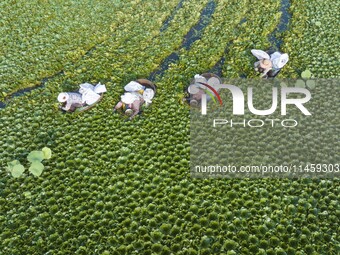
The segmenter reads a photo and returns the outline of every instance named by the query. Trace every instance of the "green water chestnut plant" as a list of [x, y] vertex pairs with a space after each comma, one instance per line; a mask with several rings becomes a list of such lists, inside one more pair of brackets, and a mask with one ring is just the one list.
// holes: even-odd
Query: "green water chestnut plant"
[[[17, 177], [24, 175], [21, 183], [0, 171], [0, 246], [1, 254], [164, 254], [229, 254], [339, 254], [339, 184], [338, 180], [291, 179], [191, 179], [189, 168], [191, 146], [189, 134], [191, 130], [188, 107], [180, 105], [178, 96], [196, 73], [208, 72], [223, 56], [221, 77], [236, 77], [244, 73], [249, 79], [255, 76], [250, 48], [266, 49], [270, 47], [267, 37], [280, 22], [281, 0], [217, 0], [215, 13], [199, 39], [187, 50], [180, 47], [185, 35], [199, 20], [201, 11], [210, 0], [198, 1], [134, 0], [130, 1], [57, 1], [17, 1], [3, 0], [0, 9], [3, 48], [0, 54], [0, 65], [4, 72], [0, 86], [0, 92], [10, 93], [63, 70], [61, 74], [46, 80], [45, 87], [10, 99], [6, 107], [0, 110], [0, 155], [0, 168], [9, 167]], [[283, 39], [281, 51], [289, 54], [290, 60], [280, 73], [280, 77], [297, 77], [310, 89], [306, 81], [319, 77], [338, 77], [336, 12], [337, 0], [312, 1], [291, 1], [292, 18], [288, 30], [279, 37]], [[272, 164], [283, 160], [287, 163], [313, 157], [312, 163], [321, 162], [321, 155], [314, 148], [331, 142], [333, 129], [319, 129], [318, 121], [311, 123], [303, 129], [284, 131], [274, 127], [272, 135], [241, 128], [227, 130], [225, 146], [219, 149], [229, 151], [228, 160], [249, 164], [261, 160], [264, 152], [275, 154]], [[131, 123], [109, 113], [123, 91], [123, 86], [132, 79], [149, 77], [173, 51], [178, 54], [179, 60], [172, 62], [164, 73], [153, 79], [160, 89], [151, 107]], [[85, 82], [106, 83], [109, 93], [97, 107], [81, 115], [64, 115], [52, 108], [60, 91], [72, 91], [76, 85]], [[27, 172], [31, 165], [35, 170], [45, 163], [40, 152], [31, 154], [32, 162], [25, 159], [30, 152], [52, 144], [56, 159], [45, 178], [36, 178]], [[316, 86], [317, 92], [306, 108], [318, 114], [318, 93], [323, 93], [325, 102], [331, 94], [327, 86]], [[169, 16], [180, 1], [183, 5], [175, 13], [167, 29], [159, 32], [163, 21]], [[333, 125], [337, 124], [335, 107], [329, 107], [327, 122]], [[298, 139], [310, 133], [318, 133], [317, 139]], [[310, 78], [301, 77], [301, 72], [307, 69], [313, 74]], [[267, 100], [263, 97], [257, 105], [261, 110]], [[272, 144], [272, 137], [280, 137], [281, 144]], [[209, 151], [208, 144], [203, 140], [202, 147]], [[324, 150], [324, 155], [332, 155], [332, 150]], [[18, 155], [18, 161], [10, 162], [14, 159], [12, 155]], [[317, 26], [313, 20], [322, 22], [322, 26]], [[295, 86], [287, 81], [286, 87]], [[96, 45], [88, 54], [84, 52]], [[242, 145], [235, 150], [233, 144]]]
[[7, 167], [7, 171], [10, 172], [13, 177], [16, 178], [20, 177], [24, 172], [25, 169], [23, 165], [17, 160], [12, 160], [14, 161], [9, 162]]
[[302, 72], [301, 75], [302, 78], [307, 79], [311, 78], [312, 74], [309, 70], [306, 70]]
[[301, 78], [303, 79], [298, 79], [296, 82], [296, 87], [302, 87], [302, 88], [306, 87], [310, 89], [314, 89], [316, 85], [316, 83], [312, 78], [311, 80], [312, 75], [311, 71], [307, 69], [301, 73]]
[[[51, 149], [47, 147], [45, 147], [40, 151], [32, 151], [28, 154], [27, 159], [31, 164], [29, 168], [29, 172], [33, 174], [34, 176], [39, 177], [42, 173], [44, 169], [44, 165], [41, 162], [45, 159], [50, 159], [52, 154]], [[15, 178], [22, 176], [25, 170], [25, 167], [18, 160], [14, 160], [10, 162], [9, 162], [7, 167], [7, 171]]]

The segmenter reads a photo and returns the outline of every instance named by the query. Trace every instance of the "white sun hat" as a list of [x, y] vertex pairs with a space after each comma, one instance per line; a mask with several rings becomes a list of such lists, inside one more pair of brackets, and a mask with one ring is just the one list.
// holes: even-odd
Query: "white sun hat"
[[217, 85], [221, 84], [219, 79], [216, 77], [212, 77], [208, 79], [207, 84], [213, 87], [216, 85]]
[[128, 92], [132, 92], [142, 90], [146, 89], [145, 88], [145, 87], [139, 83], [134, 81], [129, 82], [126, 86], [125, 84], [124, 90]]
[[132, 103], [139, 98], [137, 95], [127, 92], [128, 93], [124, 93], [121, 97], [121, 101], [126, 104], [130, 104]]
[[199, 92], [199, 86], [198, 86], [194, 84], [190, 85], [188, 88], [188, 92], [191, 94], [195, 94]]
[[91, 105], [95, 103], [99, 100], [100, 96], [100, 95], [96, 93], [92, 90], [91, 89], [87, 89], [82, 95], [82, 103], [87, 103], [85, 104]]
[[94, 88], [94, 92], [98, 94], [102, 93], [107, 92], [106, 86], [102, 84], [99, 82]]
[[58, 101], [62, 103], [66, 102], [69, 98], [69, 95], [67, 93], [63, 92], [64, 93], [60, 93], [58, 96]]
[[95, 87], [91, 84], [87, 83], [84, 83], [79, 85], [80, 86], [79, 93], [83, 94], [85, 91], [89, 90], [93, 90], [94, 88]]
[[198, 103], [197, 100], [193, 99], [194, 100], [190, 100], [190, 106], [195, 107], [199, 104]]
[[125, 115], [130, 116], [133, 114], [133, 110], [132, 109], [128, 109], [125, 111]]
[[193, 77], [195, 78], [195, 83], [198, 85], [202, 85], [198, 82], [204, 83], [208, 83], [207, 82], [206, 78], [200, 75], [197, 74]]
[[270, 59], [270, 57], [265, 51], [253, 49], [252, 48], [251, 53], [259, 60], [266, 59]]
[[283, 68], [284, 65], [288, 62], [289, 58], [288, 54], [286, 53], [282, 54], [278, 52], [274, 52], [271, 56], [271, 60], [273, 64], [274, 69], [275, 68], [279, 68], [279, 69]]
[[207, 89], [205, 88], [207, 87], [200, 83], [204, 83], [207, 84], [207, 80], [204, 76], [197, 74], [193, 77], [195, 78], [195, 82], [194, 86], [191, 86], [189, 87], [192, 92], [196, 92], [191, 94], [196, 94], [199, 90], [199, 88]]
[[155, 94], [154, 90], [149, 88], [148, 88], [144, 90], [143, 95], [143, 99], [147, 102], [152, 100]]

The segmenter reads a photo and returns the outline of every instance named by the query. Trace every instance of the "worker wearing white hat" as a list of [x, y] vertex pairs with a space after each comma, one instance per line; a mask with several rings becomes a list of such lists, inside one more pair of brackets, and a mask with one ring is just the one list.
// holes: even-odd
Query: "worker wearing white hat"
[[[119, 109], [123, 109], [124, 113], [132, 118], [139, 113], [142, 106], [145, 102], [145, 106], [151, 105], [153, 99], [155, 95], [155, 87], [149, 80], [143, 79], [139, 79], [136, 81], [132, 81], [128, 83], [128, 84], [124, 86], [125, 93], [121, 97], [121, 101], [117, 103], [117, 104], [114, 108], [113, 112], [115, 112]], [[148, 87], [146, 86], [149, 85], [152, 84], [152, 88]]]
[[73, 112], [76, 108], [86, 106], [90, 106], [94, 104], [100, 100], [101, 98], [101, 94], [107, 91], [105, 86], [100, 83], [99, 83], [95, 86], [91, 84], [87, 83], [79, 84], [79, 88], [80, 87], [78, 92], [64, 92], [59, 94], [58, 97], [58, 101], [63, 104], [60, 108], [63, 110]]
[[131, 119], [136, 115], [138, 114], [140, 110], [140, 106], [144, 103], [144, 99], [143, 96], [138, 93], [134, 92], [125, 92], [121, 97], [121, 101], [117, 103], [117, 104], [114, 108], [114, 112], [121, 108], [124, 110], [126, 115], [130, 116], [130, 120]]
[[60, 108], [66, 111], [74, 111], [75, 109], [75, 108], [83, 106], [82, 100], [82, 96], [80, 93], [70, 92], [63, 92], [58, 95], [58, 101], [63, 104], [64, 105]]
[[188, 100], [186, 99], [191, 106], [198, 106], [201, 102], [203, 93], [204, 95], [205, 93], [207, 98], [207, 102], [208, 102], [215, 97], [210, 91], [204, 84], [206, 84], [212, 86], [213, 88], [218, 85], [221, 84], [221, 79], [217, 75], [208, 73], [201, 75], [197, 74], [195, 75], [191, 85], [187, 88], [187, 92], [188, 92], [190, 96]]
[[275, 77], [278, 73], [288, 61], [289, 59], [287, 52], [283, 54], [279, 52], [275, 52], [270, 55], [266, 52], [259, 50], [254, 49], [250, 52], [260, 61], [258, 61], [254, 64], [255, 70], [261, 73], [261, 77]]

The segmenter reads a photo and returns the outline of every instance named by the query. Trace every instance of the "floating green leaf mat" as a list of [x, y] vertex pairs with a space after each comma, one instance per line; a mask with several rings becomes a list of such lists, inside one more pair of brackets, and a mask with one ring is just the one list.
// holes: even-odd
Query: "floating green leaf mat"
[[[285, 179], [234, 179], [228, 180], [192, 179], [189, 172], [190, 152], [188, 106], [178, 104], [178, 98], [195, 74], [207, 72], [223, 58], [220, 77], [256, 77], [253, 67], [253, 58], [249, 50], [253, 48], [269, 49], [272, 45], [268, 38], [280, 24], [282, 4], [280, 0], [241, 0], [215, 1], [214, 13], [197, 40], [193, 42], [188, 50], [181, 48], [184, 36], [204, 17], [199, 16], [210, 0], [198, 1], [181, 0], [87, 1], [56, 0], [46, 1], [15, 1], [3, 0], [0, 4], [0, 77], [0, 97], [5, 97], [21, 89], [38, 85], [48, 76], [45, 86], [10, 99], [0, 111], [0, 254], [101, 254], [179, 254], [339, 254], [339, 180]], [[337, 10], [340, 2], [333, 0], [313, 1], [290, 1], [288, 29], [278, 36], [282, 39], [281, 51], [289, 54], [290, 60], [278, 76], [300, 78], [303, 71], [309, 70], [315, 78], [339, 78]], [[148, 109], [130, 123], [110, 113], [128, 81], [150, 76], [175, 51], [177, 58], [151, 80], [157, 85], [157, 95]], [[83, 114], [61, 114], [54, 102], [59, 92], [72, 90], [71, 85], [85, 82], [106, 84], [108, 91], [100, 104]], [[34, 163], [31, 173], [27, 170], [31, 164], [26, 157], [30, 152], [45, 147], [51, 148], [53, 155], [49, 160], [49, 150], [42, 150], [44, 169], [40, 176], [41, 165]], [[27, 169], [23, 174], [20, 166], [15, 167], [16, 179], [7, 171], [13, 159], [17, 159]], [[235, 160], [242, 159], [248, 162], [259, 156], [253, 151], [245, 158], [241, 153], [235, 153]], [[290, 154], [299, 159], [304, 144], [289, 149]], [[338, 118], [334, 117], [325, 133], [338, 128]], [[269, 149], [263, 141], [258, 147], [280, 152], [281, 144]], [[287, 141], [294, 138], [278, 132], [278, 136]], [[305, 140], [312, 152], [316, 144]], [[312, 88], [308, 78], [304, 86]], [[337, 116], [337, 112], [330, 112], [328, 116]], [[266, 134], [258, 134], [266, 141]], [[314, 158], [321, 158], [316, 151]], [[240, 141], [245, 147], [248, 141]], [[317, 128], [311, 125], [310, 132]]]

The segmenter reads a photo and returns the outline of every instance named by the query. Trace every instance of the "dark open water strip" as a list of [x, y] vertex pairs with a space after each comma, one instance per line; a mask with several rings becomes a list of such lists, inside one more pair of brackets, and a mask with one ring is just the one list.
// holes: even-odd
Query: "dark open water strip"
[[[6, 101], [10, 100], [12, 98], [21, 96], [32, 91], [36, 89], [44, 88], [47, 81], [48, 82], [50, 80], [55, 78], [61, 75], [64, 75], [64, 70], [62, 70], [50, 76], [43, 78], [39, 84], [39, 85], [33, 87], [25, 88], [19, 90], [9, 95], [6, 99]], [[87, 56], [91, 55], [94, 50], [100, 45], [104, 43], [104, 41], [103, 41], [91, 47], [77, 62], [79, 62], [85, 58]], [[0, 101], [0, 109], [3, 108], [4, 108], [8, 105], [4, 102]]]
[[[200, 38], [201, 31], [206, 27], [209, 22], [212, 15], [215, 9], [215, 5], [216, 5], [214, 1], [210, 1], [203, 10], [199, 21], [188, 33], [182, 43], [181, 48], [190, 48], [191, 44]], [[64, 74], [64, 70], [62, 70], [52, 75], [42, 79], [39, 85], [33, 87], [21, 89], [15, 92], [6, 98], [6, 101], [10, 100], [11, 98], [21, 96], [33, 90], [45, 87], [45, 83], [50, 80], [60, 75]], [[155, 71], [150, 74], [149, 79], [153, 80], [156, 75], [163, 75], [168, 68], [170, 64], [179, 61], [179, 56], [177, 52], [174, 52], [169, 55]], [[182, 7], [185, 0], [181, 0], [175, 9], [173, 13], [163, 24], [161, 28], [161, 32], [167, 29], [171, 21], [176, 13], [178, 9]], [[80, 61], [87, 56], [91, 55], [96, 48], [105, 42], [101, 42], [91, 47], [81, 58]], [[0, 109], [7, 106], [6, 102], [0, 101]]]
[[160, 32], [163, 32], [164, 31], [169, 27], [170, 23], [173, 19], [178, 10], [178, 9], [182, 8], [183, 4], [183, 2], [186, 0], [181, 0], [177, 5], [171, 15], [166, 19], [162, 25], [161, 29], [160, 27]]
[[[216, 63], [208, 72], [213, 73], [221, 77], [222, 75], [222, 71], [226, 58], [225, 56], [228, 54], [229, 50], [231, 47], [233, 43], [233, 40], [230, 40], [227, 44], [225, 48], [224, 53], [222, 57]], [[243, 18], [237, 25], [235, 28], [236, 31], [240, 28], [242, 24], [246, 22], [248, 20], [245, 18]]]
[[200, 39], [203, 31], [205, 28], [210, 22], [212, 16], [215, 11], [216, 5], [217, 4], [213, 1], [209, 1], [202, 11], [198, 23], [190, 29], [186, 36], [185, 36], [183, 41], [181, 47], [187, 49], [185, 50], [189, 50], [192, 44], [196, 41]]
[[230, 47], [232, 45], [232, 41], [230, 41], [227, 45], [224, 51], [224, 53], [222, 57], [218, 61], [208, 72], [209, 73], [213, 73], [221, 77], [222, 75], [222, 70], [226, 59], [225, 55], [227, 55]]
[[[206, 5], [202, 11], [200, 17], [199, 21], [193, 26], [185, 36], [180, 47], [180, 49], [184, 48], [184, 49], [188, 50], [194, 42], [200, 39], [203, 31], [208, 24], [209, 24], [216, 7], [216, 3], [212, 0], [206, 4]], [[148, 78], [149, 80], [153, 80], [158, 76], [163, 76], [165, 71], [168, 69], [170, 64], [173, 63], [177, 62], [179, 60], [179, 56], [178, 52], [179, 51], [171, 53], [168, 57], [166, 57], [156, 70], [152, 72]]]
[[287, 29], [288, 31], [289, 23], [291, 18], [291, 14], [289, 13], [289, 9], [291, 5], [290, 0], [281, 0], [281, 7], [280, 11], [282, 12], [281, 18], [279, 23], [275, 30], [268, 36], [268, 39], [272, 46], [271, 45], [271, 50], [275, 51], [276, 50], [280, 50], [281, 46], [282, 46], [283, 40], [281, 36]]
[[[64, 75], [64, 71], [62, 70], [50, 76], [43, 78], [39, 85], [32, 87], [21, 89], [13, 93], [7, 97], [6, 101], [8, 101], [12, 98], [21, 96], [32, 91], [37, 89], [44, 88], [46, 83], [47, 82], [52, 79], [56, 78], [57, 76]], [[4, 102], [1, 102], [0, 100], [0, 109], [3, 108], [4, 108], [8, 105]]]
[[[280, 21], [278, 25], [274, 30], [268, 37], [268, 39], [271, 44], [269, 51], [274, 52], [280, 49], [282, 45], [283, 41], [279, 36], [288, 29], [288, 26], [291, 18], [291, 14], [289, 12], [290, 5], [290, 0], [281, 0], [281, 6], [280, 10], [282, 13]], [[224, 53], [224, 57], [223, 55], [220, 60], [216, 61], [218, 62], [208, 71], [210, 72], [220, 76], [222, 76], [222, 71], [225, 61], [225, 56], [228, 52], [233, 43], [233, 41], [229, 41], [226, 46]], [[245, 22], [246, 22], [246, 18], [243, 18], [237, 26], [236, 30], [237, 29]], [[241, 73], [240, 78], [246, 78], [246, 74], [242, 74]]]

